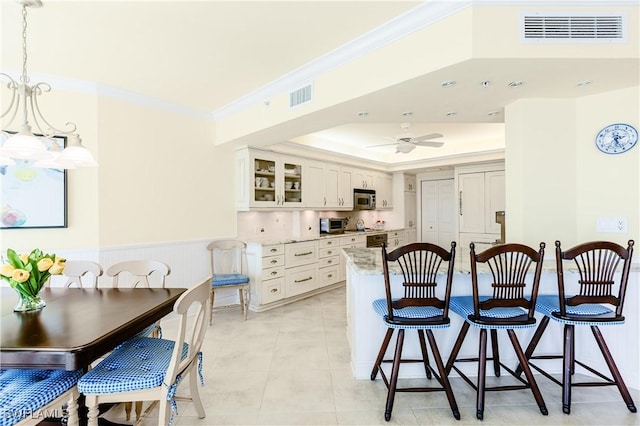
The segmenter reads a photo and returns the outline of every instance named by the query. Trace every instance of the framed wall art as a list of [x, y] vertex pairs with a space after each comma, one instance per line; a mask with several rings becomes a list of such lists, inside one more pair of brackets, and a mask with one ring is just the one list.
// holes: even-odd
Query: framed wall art
[[[67, 228], [67, 172], [63, 169], [53, 169], [34, 167], [34, 161], [24, 161], [16, 160], [16, 165], [0, 166], [0, 229], [49, 228]], [[48, 149], [60, 151], [66, 147], [66, 136], [53, 136], [44, 140]]]

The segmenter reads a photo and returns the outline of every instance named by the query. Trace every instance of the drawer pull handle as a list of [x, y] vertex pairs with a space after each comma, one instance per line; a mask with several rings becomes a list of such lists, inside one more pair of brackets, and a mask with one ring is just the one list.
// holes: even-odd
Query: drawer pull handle
[[279, 292], [279, 290], [275, 288], [274, 288], [270, 290], [271, 293], [275, 293]]
[[330, 255], [333, 253], [330, 249], [328, 252], [327, 250], [327, 254]]
[[278, 251], [278, 249], [274, 248], [273, 248], [269, 250], [271, 251], [269, 252], [274, 253]]
[[304, 256], [309, 255], [314, 253], [311, 251], [308, 252], [300, 253], [296, 253], [293, 255], [297, 257], [300, 256]]
[[313, 279], [313, 277], [307, 277], [309, 278], [305, 278], [300, 280], [294, 280], [295, 283], [298, 283], [308, 281]]
[[277, 271], [273, 271], [272, 270], [271, 275], [276, 275], [279, 273]]
[[332, 263], [332, 260], [328, 260], [327, 263], [330, 264]]
[[332, 274], [328, 274], [328, 278], [332, 278], [333, 275]]
[[274, 264], [278, 263], [278, 260], [274, 259], [269, 263]]

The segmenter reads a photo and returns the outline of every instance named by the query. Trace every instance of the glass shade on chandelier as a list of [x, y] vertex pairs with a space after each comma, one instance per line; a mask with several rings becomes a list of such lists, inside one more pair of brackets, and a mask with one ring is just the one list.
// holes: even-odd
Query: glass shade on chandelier
[[[19, 82], [15, 81], [12, 77], [4, 73], [0, 73], [0, 79], [8, 79], [6, 86], [11, 92], [9, 105], [0, 116], [0, 120], [8, 119], [7, 123], [2, 123], [2, 131], [0, 135], [0, 165], [8, 165], [15, 164], [15, 160], [22, 161], [35, 161], [33, 166], [38, 167], [65, 169], [71, 169], [79, 167], [94, 167], [98, 165], [92, 155], [82, 144], [79, 136], [76, 132], [76, 125], [70, 122], [66, 124], [67, 130], [57, 129], [48, 122], [41, 113], [38, 102], [38, 96], [51, 90], [50, 85], [44, 81], [30, 86], [30, 80], [27, 74], [27, 50], [26, 46], [27, 12], [27, 7], [39, 7], [43, 5], [40, 0], [18, 0], [22, 5], [23, 70]], [[58, 145], [54, 143], [45, 144], [45, 139], [55, 136], [66, 136], [68, 145], [61, 151], [54, 150]], [[22, 116], [22, 122], [17, 133], [8, 131], [15, 118]], [[41, 136], [33, 133], [29, 118], [31, 118]], [[51, 146], [52, 150], [47, 149], [47, 145]]]

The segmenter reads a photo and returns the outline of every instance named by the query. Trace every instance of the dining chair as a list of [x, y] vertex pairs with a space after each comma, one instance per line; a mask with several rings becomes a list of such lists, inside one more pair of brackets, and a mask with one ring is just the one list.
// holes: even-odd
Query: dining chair
[[[544, 255], [545, 243], [540, 243], [539, 252], [526, 245], [514, 243], [496, 245], [480, 253], [475, 253], [475, 243], [470, 243], [472, 296], [451, 296], [450, 309], [460, 316], [464, 321], [447, 362], [446, 370], [449, 374], [453, 368], [476, 392], [476, 418], [483, 420], [486, 391], [530, 389], [542, 414], [547, 415], [548, 411], [535, 379], [529, 367], [515, 330], [535, 327], [536, 321], [534, 315]], [[516, 372], [501, 362], [497, 333], [501, 330], [506, 330], [518, 360], [523, 367], [526, 379], [521, 378]], [[466, 358], [457, 358], [470, 326], [479, 328], [479, 348], [478, 357]], [[492, 361], [495, 376], [500, 377], [502, 368], [516, 379], [517, 383], [491, 386], [486, 386], [486, 361]], [[456, 364], [460, 362], [477, 362], [477, 383], [473, 382]], [[487, 329], [491, 332], [492, 356], [487, 358]], [[487, 274], [483, 274], [483, 285], [480, 289], [479, 266], [486, 270]], [[535, 265], [533, 274], [529, 273], [533, 263]], [[485, 277], [489, 278], [488, 282], [484, 282]]]
[[[444, 391], [455, 419], [461, 418], [439, 350], [433, 334], [433, 329], [444, 329], [450, 327], [450, 320], [448, 314], [452, 282], [456, 243], [452, 242], [450, 251], [431, 243], [414, 243], [400, 247], [388, 253], [384, 242], [382, 246], [383, 269], [386, 298], [373, 301], [373, 308], [387, 327], [386, 333], [371, 373], [371, 380], [374, 380], [379, 372], [388, 390], [385, 411], [385, 420], [390, 421], [396, 392], [421, 392]], [[434, 375], [440, 386], [416, 387], [398, 387], [398, 379], [400, 367], [402, 363], [422, 363], [427, 377], [430, 381]], [[402, 357], [405, 330], [417, 330], [422, 355], [421, 359]], [[390, 276], [390, 263], [399, 268], [402, 278], [401, 286], [392, 286]], [[395, 351], [391, 359], [385, 359], [387, 349], [395, 331], [397, 331]], [[425, 333], [428, 340], [437, 370], [430, 365], [425, 338]], [[392, 363], [389, 379], [382, 367], [383, 363]]]
[[[138, 337], [130, 340], [121, 345], [91, 370], [82, 376], [78, 383], [78, 390], [85, 396], [88, 409], [88, 426], [98, 426], [98, 404], [136, 400], [143, 401], [154, 401], [159, 404], [158, 425], [162, 426], [171, 425], [177, 410], [176, 400], [189, 400], [193, 402], [199, 418], [204, 418], [206, 414], [200, 398], [197, 383], [198, 375], [203, 385], [201, 347], [207, 327], [206, 322], [211, 282], [211, 276], [185, 291], [175, 303], [173, 311], [179, 320], [173, 341], [162, 338]], [[190, 399], [177, 396], [177, 388], [185, 376], [189, 376]]]
[[164, 288], [166, 279], [171, 271], [170, 267], [164, 262], [152, 260], [133, 260], [129, 261], [125, 261], [113, 264], [106, 271], [108, 276], [113, 277], [112, 287], [117, 288], [125, 282], [128, 287], [136, 287], [140, 285], [143, 287], [155, 287]]
[[[163, 262], [154, 260], [131, 260], [113, 264], [107, 270], [107, 275], [113, 277], [112, 287], [117, 288], [124, 283], [129, 287], [154, 287], [165, 288], [166, 278], [171, 272], [169, 265]], [[160, 321], [140, 332], [137, 336], [146, 336], [150, 335], [154, 337], [161, 336]], [[136, 419], [140, 417], [142, 410], [142, 401], [136, 401], [135, 407]], [[125, 408], [126, 420], [129, 420], [132, 407], [132, 403], [126, 403]]]
[[26, 426], [37, 425], [46, 417], [52, 417], [52, 414], [62, 414], [62, 406], [67, 403], [67, 425], [75, 426], [79, 424], [77, 399], [79, 395], [76, 385], [82, 374], [82, 370], [69, 371], [61, 370], [14, 369], [0, 370], [0, 426]]
[[[212, 277], [210, 302], [211, 306], [210, 312], [209, 325], [212, 325], [213, 315], [213, 309], [215, 298], [215, 294], [218, 290], [225, 289], [237, 289], [238, 291], [240, 305], [243, 311], [244, 319], [247, 320], [249, 298], [250, 278], [247, 272], [248, 270], [246, 254], [246, 243], [242, 241], [229, 239], [223, 240], [213, 241], [206, 246], [210, 253], [210, 261]], [[232, 305], [222, 306], [218, 308], [225, 308], [237, 306], [237, 303]]]
[[[562, 252], [560, 241], [556, 241], [556, 264], [558, 295], [539, 295], [536, 310], [544, 315], [525, 352], [527, 359], [563, 359], [562, 382], [537, 365], [529, 361], [530, 366], [557, 384], [562, 386], [563, 413], [570, 414], [572, 388], [591, 386], [617, 386], [620, 393], [629, 411], [636, 413], [636, 407], [600, 330], [599, 326], [622, 326], [625, 322], [623, 311], [633, 252], [634, 240], [629, 240], [626, 248], [613, 242], [601, 241], [583, 243]], [[603, 372], [576, 359], [575, 334], [575, 326], [589, 326], [610, 373], [613, 378], [606, 376]], [[549, 323], [549, 319], [562, 324], [564, 329], [563, 354], [557, 354], [533, 356], [534, 351]], [[581, 366], [590, 377], [579, 382], [573, 382], [576, 366]], [[578, 273], [578, 281], [566, 279], [564, 272], [566, 263], [568, 268], [575, 268]], [[588, 350], [578, 355], [590, 358], [595, 351]], [[622, 260], [622, 269], [617, 269]]]
[[69, 287], [76, 286], [82, 288], [97, 288], [98, 281], [98, 277], [102, 276], [103, 272], [102, 266], [96, 262], [83, 260], [67, 260], [65, 263], [65, 267], [63, 271], [63, 275], [68, 278], [64, 286]]

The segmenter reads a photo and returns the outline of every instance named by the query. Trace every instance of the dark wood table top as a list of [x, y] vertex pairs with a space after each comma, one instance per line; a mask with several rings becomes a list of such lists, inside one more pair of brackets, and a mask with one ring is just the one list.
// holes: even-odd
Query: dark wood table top
[[18, 301], [17, 293], [12, 288], [0, 288], [0, 368], [28, 368], [73, 370], [86, 367], [119, 344], [170, 313], [175, 302], [186, 289], [180, 288], [151, 289], [147, 288], [91, 289], [69, 288], [46, 288], [40, 293], [47, 304], [43, 309], [31, 312], [12, 312]]

